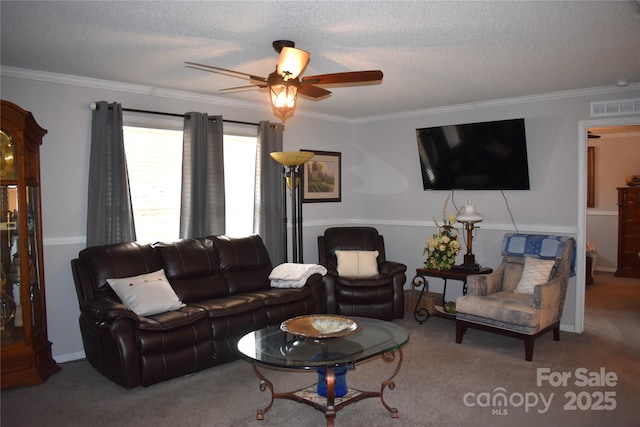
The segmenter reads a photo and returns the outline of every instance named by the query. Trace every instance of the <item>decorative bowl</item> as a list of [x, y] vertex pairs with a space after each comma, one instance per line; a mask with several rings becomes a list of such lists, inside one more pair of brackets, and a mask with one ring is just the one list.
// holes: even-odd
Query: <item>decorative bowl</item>
[[363, 328], [359, 323], [345, 316], [331, 315], [307, 315], [292, 318], [281, 323], [282, 330], [296, 336], [317, 339], [343, 337], [359, 331]]

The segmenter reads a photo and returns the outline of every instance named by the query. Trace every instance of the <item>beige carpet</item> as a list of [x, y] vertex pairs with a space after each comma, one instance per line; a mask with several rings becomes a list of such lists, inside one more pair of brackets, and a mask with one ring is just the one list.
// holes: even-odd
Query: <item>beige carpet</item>
[[[336, 426], [604, 426], [639, 426], [638, 405], [640, 398], [639, 328], [640, 324], [640, 284], [626, 281], [613, 283], [604, 282], [596, 276], [596, 283], [587, 289], [587, 331], [582, 334], [561, 333], [561, 342], [554, 342], [550, 333], [536, 341], [533, 362], [525, 362], [522, 341], [479, 331], [469, 330], [462, 344], [455, 344], [455, 323], [446, 319], [432, 318], [421, 326], [410, 316], [398, 323], [411, 333], [410, 343], [404, 348], [404, 361], [393, 390], [387, 390], [385, 396], [387, 403], [399, 409], [399, 419], [392, 419], [377, 399], [366, 399], [337, 413]], [[1, 423], [3, 427], [138, 426], [325, 426], [324, 415], [308, 406], [285, 400], [277, 400], [263, 421], [256, 421], [256, 409], [266, 407], [270, 400], [268, 392], [260, 392], [258, 380], [246, 362], [241, 360], [145, 388], [127, 391], [100, 376], [84, 360], [63, 364], [62, 370], [40, 386], [19, 388], [1, 392]], [[375, 390], [394, 367], [379, 359], [358, 366], [348, 373], [348, 386]], [[279, 392], [305, 386], [315, 381], [316, 373], [264, 370]], [[576, 369], [583, 369], [591, 381], [598, 383], [601, 370], [618, 377], [615, 385], [582, 385], [580, 370], [576, 378]], [[537, 385], [539, 369], [546, 370], [552, 379], [562, 375], [571, 375], [565, 385], [551, 386], [547, 380]], [[508, 397], [506, 406], [492, 403], [492, 398], [501, 391]], [[610, 407], [614, 410], [598, 410], [597, 406]]]

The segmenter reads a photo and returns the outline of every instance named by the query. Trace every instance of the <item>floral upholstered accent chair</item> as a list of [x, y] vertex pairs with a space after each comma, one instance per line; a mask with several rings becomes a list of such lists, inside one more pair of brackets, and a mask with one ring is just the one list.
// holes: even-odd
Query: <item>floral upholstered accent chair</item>
[[468, 295], [459, 297], [456, 302], [456, 342], [461, 343], [464, 334], [468, 328], [480, 329], [518, 338], [524, 340], [525, 358], [528, 362], [532, 360], [535, 339], [548, 331], [553, 331], [554, 340], [559, 341], [560, 320], [563, 310], [569, 277], [574, 275], [575, 257], [575, 239], [565, 236], [519, 234], [505, 234], [502, 244], [503, 259], [499, 267], [491, 274], [468, 276]]

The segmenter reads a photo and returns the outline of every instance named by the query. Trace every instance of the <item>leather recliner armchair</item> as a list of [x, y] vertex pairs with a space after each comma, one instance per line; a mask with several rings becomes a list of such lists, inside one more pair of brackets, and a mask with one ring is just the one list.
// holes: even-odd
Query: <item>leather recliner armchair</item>
[[[326, 313], [376, 318], [385, 320], [400, 319], [404, 317], [404, 298], [403, 287], [406, 280], [406, 265], [396, 262], [386, 260], [385, 248], [383, 236], [373, 227], [334, 227], [326, 229], [324, 235], [318, 236], [318, 245], [319, 263], [325, 267], [328, 272], [323, 278], [326, 300]], [[338, 274], [338, 260], [335, 251], [378, 251], [377, 262], [377, 273], [366, 277], [346, 277]]]

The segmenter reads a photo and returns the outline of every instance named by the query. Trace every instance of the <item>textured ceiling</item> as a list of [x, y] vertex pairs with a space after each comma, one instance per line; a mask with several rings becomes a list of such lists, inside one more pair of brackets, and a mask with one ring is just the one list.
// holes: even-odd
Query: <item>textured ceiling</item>
[[222, 93], [218, 89], [245, 84], [241, 79], [185, 68], [185, 60], [266, 76], [274, 70], [278, 57], [270, 43], [277, 39], [292, 39], [298, 48], [312, 52], [305, 75], [372, 69], [384, 71], [382, 84], [331, 88], [332, 95], [319, 101], [300, 99], [298, 111], [354, 119], [388, 115], [437, 107], [552, 92], [615, 85], [618, 79], [640, 82], [640, 6], [636, 1], [522, 2], [419, 2], [399, 1], [368, 2], [276, 1], [252, 2], [131, 1], [119, 2], [4, 1], [0, 2], [1, 27], [1, 65], [212, 95], [262, 105], [269, 101], [266, 91]]

